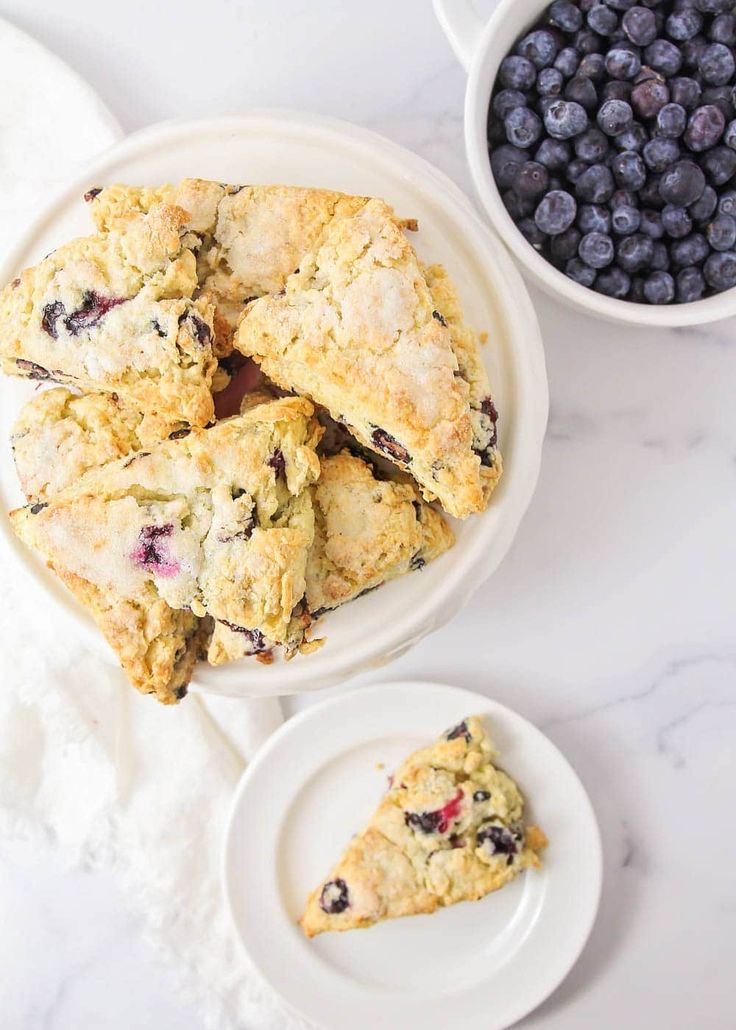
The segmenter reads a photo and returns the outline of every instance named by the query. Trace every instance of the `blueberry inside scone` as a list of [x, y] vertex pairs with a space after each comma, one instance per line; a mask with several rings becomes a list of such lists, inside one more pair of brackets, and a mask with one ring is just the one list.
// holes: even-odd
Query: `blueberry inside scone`
[[352, 841], [328, 877], [311, 894], [300, 922], [307, 937], [326, 931], [366, 927], [385, 919], [430, 912], [458, 902], [478, 899], [504, 886], [526, 869], [539, 869], [547, 838], [538, 827], [524, 825], [522, 794], [510, 776], [494, 764], [494, 749], [480, 719], [471, 716], [446, 732], [436, 743], [411, 755], [392, 776], [391, 786], [365, 828]]

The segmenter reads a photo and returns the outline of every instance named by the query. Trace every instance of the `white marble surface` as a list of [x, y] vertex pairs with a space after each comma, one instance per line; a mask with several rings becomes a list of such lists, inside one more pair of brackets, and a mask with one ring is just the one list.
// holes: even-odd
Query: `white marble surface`
[[[553, 408], [539, 489], [515, 546], [501, 570], [455, 621], [375, 679], [418, 676], [485, 690], [539, 724], [571, 759], [589, 790], [602, 826], [607, 874], [600, 917], [585, 955], [563, 986], [525, 1025], [563, 1030], [580, 1027], [724, 1030], [734, 1024], [736, 981], [731, 970], [736, 899], [736, 831], [731, 820], [736, 730], [736, 419], [736, 332], [731, 322], [689, 332], [637, 332], [591, 322], [535, 294], [547, 348]], [[0, 13], [34, 34], [88, 78], [128, 131], [167, 117], [241, 110], [252, 104], [300, 107], [353, 119], [419, 151], [469, 190], [462, 145], [463, 75], [434, 21], [429, 0], [377, 0], [360, 6], [332, 0], [282, 0], [277, 4], [212, 0], [207, 4], [152, 5], [138, 0], [104, 6], [92, 0], [4, 0]], [[54, 849], [3, 842], [0, 846], [0, 1024], [10, 1030], [128, 1029], [201, 1030], [199, 1015], [179, 1004], [166, 971], [154, 964], [111, 876], [65, 870]]]

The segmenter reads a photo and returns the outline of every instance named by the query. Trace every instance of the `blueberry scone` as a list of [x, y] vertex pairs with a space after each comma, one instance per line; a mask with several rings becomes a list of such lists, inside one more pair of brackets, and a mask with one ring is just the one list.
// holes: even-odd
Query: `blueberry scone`
[[193, 300], [199, 288], [191, 235], [186, 228], [187, 214], [180, 208], [159, 204], [121, 230], [78, 239], [62, 246], [15, 279], [0, 294], [0, 368], [8, 374], [75, 385], [82, 390], [115, 393], [132, 407], [201, 427], [213, 419], [212, 380], [217, 364], [213, 349], [213, 305], [204, 293]]
[[187, 227], [198, 236], [197, 256], [200, 287], [213, 296], [226, 333], [232, 334], [246, 302], [256, 297], [281, 291], [288, 277], [299, 265], [302, 256], [313, 248], [325, 225], [332, 219], [359, 210], [368, 200], [332, 191], [279, 185], [239, 186], [198, 179], [185, 179], [180, 184], [150, 188], [117, 184], [86, 194], [96, 226], [102, 231], [119, 230], [159, 203], [173, 204], [188, 211]]
[[522, 870], [540, 867], [540, 853], [546, 845], [546, 836], [537, 826], [523, 826], [523, 798], [515, 782], [494, 763], [494, 749], [480, 719], [471, 716], [447, 732], [436, 743], [411, 755], [394, 774], [391, 786], [364, 830], [355, 837], [327, 879], [309, 896], [300, 924], [309, 938], [321, 932], [366, 927], [388, 918], [424, 913], [465, 900], [476, 900], [512, 881]]
[[133, 685], [169, 704], [178, 698], [170, 676], [149, 661], [148, 613], [160, 611], [160, 602], [184, 615], [213, 620], [257, 641], [262, 637], [282, 644], [288, 637], [292, 615], [304, 598], [307, 554], [312, 542], [314, 521], [309, 487], [319, 474], [319, 461], [314, 448], [320, 433], [307, 400], [291, 398], [269, 403], [207, 429], [194, 428], [185, 436], [163, 442], [85, 474], [75, 486], [11, 513], [10, 520], [19, 538], [45, 556], [49, 565], [89, 610], [118, 656]]
[[[378, 479], [373, 468], [359, 457], [345, 451], [332, 456], [322, 456], [320, 480], [311, 488], [315, 522], [314, 542], [309, 552], [306, 570], [306, 611], [296, 612], [292, 633], [299, 640], [303, 634], [302, 622], [306, 614], [310, 623], [333, 609], [394, 578], [419, 569], [452, 546], [454, 539], [452, 531], [441, 515], [423, 501], [412, 483]], [[215, 627], [208, 653], [210, 663], [219, 664], [252, 654], [252, 643], [220, 624]]]
[[24, 405], [11, 431], [11, 445], [21, 488], [28, 499], [34, 501], [47, 500], [54, 494], [74, 484], [88, 471], [151, 446], [172, 435], [183, 434], [186, 430], [180, 421], [171, 422], [152, 414], [144, 414], [123, 404], [116, 394], [99, 393], [76, 395], [61, 387], [40, 392]]
[[[267, 376], [282, 388], [295, 390], [327, 408], [333, 418], [346, 424], [358, 441], [412, 474], [427, 500], [438, 499], [447, 512], [460, 518], [484, 509], [500, 468], [495, 442], [495, 410], [480, 359], [473, 367], [473, 389], [464, 377], [469, 368], [466, 339], [458, 350], [459, 331], [439, 309], [415, 253], [388, 205], [374, 198], [357, 212], [330, 220], [313, 250], [302, 258], [298, 270], [288, 277], [283, 295], [261, 297], [247, 306], [236, 335], [235, 347], [258, 362]], [[456, 323], [459, 316], [453, 292], [452, 303]]]

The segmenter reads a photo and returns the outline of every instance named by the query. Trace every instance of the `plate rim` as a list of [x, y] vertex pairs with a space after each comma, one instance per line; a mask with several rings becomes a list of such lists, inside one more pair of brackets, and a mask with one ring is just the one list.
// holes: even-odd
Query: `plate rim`
[[[207, 693], [241, 696], [273, 696], [319, 689], [388, 663], [455, 616], [506, 557], [532, 500], [541, 473], [542, 449], [549, 412], [549, 391], [543, 343], [537, 315], [523, 279], [504, 246], [457, 185], [425, 158], [373, 131], [339, 119], [286, 108], [253, 108], [243, 114], [194, 119], [175, 118], [149, 126], [109, 147], [52, 197], [9, 253], [0, 270], [0, 282], [15, 274], [21, 255], [28, 250], [35, 235], [111, 163], [166, 146], [169, 140], [200, 133], [253, 131], [253, 124], [285, 125], [308, 136], [330, 133], [355, 145], [369, 148], [401, 165], [403, 177], [410, 180], [413, 188], [431, 193], [434, 200], [455, 209], [449, 215], [467, 220], [479, 249], [493, 253], [523, 310], [514, 317], [523, 318], [527, 328], [522, 345], [511, 348], [513, 374], [518, 377], [520, 361], [528, 411], [517, 423], [517, 449], [524, 457], [517, 462], [498, 526], [488, 522], [494, 507], [482, 514], [489, 528], [478, 533], [461, 580], [448, 569], [449, 584], [438, 602], [429, 591], [425, 602], [408, 607], [403, 617], [392, 620], [372, 644], [365, 644], [357, 658], [348, 654], [324, 655], [318, 670], [294, 662], [286, 672], [282, 662], [273, 665], [274, 677], [256, 676], [244, 668], [239, 669], [241, 682], [235, 688], [208, 669], [199, 678], [196, 669], [191, 688]], [[4, 518], [0, 519], [0, 539], [16, 564], [44, 598], [48, 598], [88, 645], [112, 663], [116, 659], [69, 595], [43, 576], [43, 568], [24, 550]]]
[[[591, 853], [588, 873], [592, 887], [588, 909], [581, 914], [577, 940], [569, 950], [564, 961], [549, 982], [542, 984], [540, 990], [520, 1000], [510, 1018], [501, 1023], [488, 1024], [490, 1030], [502, 1030], [515, 1024], [542, 1005], [566, 979], [580, 958], [588, 942], [598, 915], [603, 890], [604, 864], [601, 831], [589, 794], [576, 770], [562, 751], [540, 728], [516, 710], [480, 692], [438, 681], [414, 679], [390, 681], [354, 688], [310, 705], [284, 722], [258, 750], [243, 772], [234, 791], [221, 841], [220, 886], [230, 922], [242, 954], [290, 1011], [303, 1019], [314, 1020], [314, 1014], [302, 1012], [292, 1000], [283, 995], [257, 954], [250, 950], [241, 931], [231, 886], [233, 861], [235, 820], [251, 781], [264, 761], [306, 723], [318, 719], [331, 709], [348, 707], [356, 700], [364, 698], [379, 704], [379, 694], [400, 691], [418, 693], [432, 690], [467, 699], [469, 703], [481, 706], [481, 714], [492, 719], [498, 715], [501, 719], [508, 718], [534, 737], [541, 736], [571, 777], [571, 782], [578, 793], [575, 803], [578, 814], [587, 825]], [[294, 794], [303, 786], [302, 781], [295, 781]]]

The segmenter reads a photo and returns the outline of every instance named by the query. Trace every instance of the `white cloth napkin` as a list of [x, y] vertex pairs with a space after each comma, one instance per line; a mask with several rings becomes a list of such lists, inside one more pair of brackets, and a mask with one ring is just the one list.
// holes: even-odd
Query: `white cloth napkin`
[[[0, 616], [0, 833], [55, 840], [73, 862], [110, 867], [118, 872], [132, 902], [146, 915], [152, 941], [175, 967], [183, 996], [199, 1001], [206, 1024], [221, 1030], [297, 1026], [241, 954], [221, 893], [220, 874], [222, 839], [233, 791], [249, 757], [282, 720], [277, 699], [232, 700], [191, 695], [174, 710], [136, 693], [113, 664], [104, 662], [55, 630], [52, 602], [39, 611], [0, 552], [0, 581], [4, 587]], [[57, 58], [15, 28], [0, 19], [0, 251], [7, 251], [44, 199], [89, 158], [121, 136], [119, 128], [89, 87]]]

